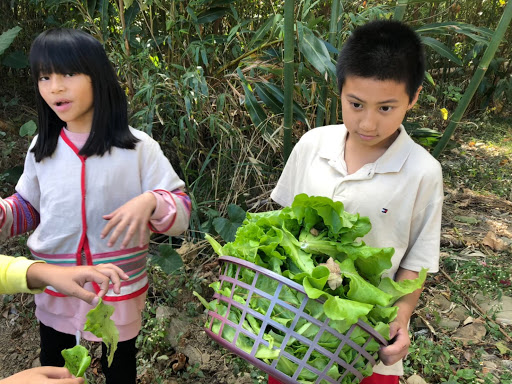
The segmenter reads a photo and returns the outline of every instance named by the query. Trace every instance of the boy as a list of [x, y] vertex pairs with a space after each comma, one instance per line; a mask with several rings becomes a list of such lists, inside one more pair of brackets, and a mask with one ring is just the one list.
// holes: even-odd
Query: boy
[[[401, 125], [406, 113], [417, 102], [425, 70], [425, 59], [421, 41], [414, 31], [400, 22], [383, 20], [371, 22], [354, 30], [342, 49], [338, 58], [337, 68], [338, 86], [340, 91], [344, 124], [316, 128], [306, 133], [296, 145], [271, 196], [273, 200], [283, 206], [291, 206], [294, 196], [300, 193], [328, 197], [344, 203], [346, 211], [370, 217], [373, 229], [362, 239], [372, 247], [395, 247], [392, 266], [385, 275], [398, 280], [415, 279], [423, 267], [432, 272], [438, 272], [441, 216], [443, 197], [443, 182], [440, 164], [424, 149], [412, 140]], [[399, 384], [399, 376], [403, 375], [402, 359], [407, 355], [409, 346], [408, 323], [422, 291], [418, 290], [402, 298], [395, 305], [399, 306], [398, 316], [390, 326], [390, 337], [395, 342], [379, 351], [380, 362], [374, 368], [374, 374], [363, 380], [361, 384]], [[276, 383], [275, 379], [269, 377], [269, 383]]]

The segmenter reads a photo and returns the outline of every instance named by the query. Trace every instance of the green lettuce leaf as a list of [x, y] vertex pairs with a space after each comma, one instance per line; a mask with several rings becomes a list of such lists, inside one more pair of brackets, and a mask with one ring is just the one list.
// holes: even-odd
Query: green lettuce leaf
[[392, 296], [391, 303], [392, 305], [400, 298], [421, 288], [426, 280], [427, 273], [427, 269], [423, 268], [419, 273], [419, 277], [415, 279], [411, 280], [402, 280], [398, 282], [395, 281], [390, 278], [383, 278], [379, 285], [379, 289], [387, 293]]
[[87, 349], [79, 344], [74, 347], [69, 349], [65, 349], [61, 351], [63, 357], [65, 362], [65, 366], [69, 371], [72, 374], [76, 377], [83, 377], [86, 370], [89, 366], [91, 362], [91, 358]]
[[119, 332], [113, 320], [110, 319], [115, 309], [113, 306], [104, 304], [102, 299], [100, 298], [96, 307], [89, 311], [86, 317], [87, 319], [84, 327], [84, 331], [88, 331], [92, 333], [96, 336], [103, 339], [101, 340], [106, 344], [108, 352], [108, 364], [109, 368], [112, 363], [119, 339]]

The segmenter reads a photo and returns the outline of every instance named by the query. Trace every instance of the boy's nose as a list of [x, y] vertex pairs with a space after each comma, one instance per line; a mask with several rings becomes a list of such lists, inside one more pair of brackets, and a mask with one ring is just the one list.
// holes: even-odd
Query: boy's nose
[[360, 122], [360, 128], [367, 132], [370, 132], [374, 130], [376, 123], [376, 119], [374, 114], [370, 112], [367, 112], [363, 117]]

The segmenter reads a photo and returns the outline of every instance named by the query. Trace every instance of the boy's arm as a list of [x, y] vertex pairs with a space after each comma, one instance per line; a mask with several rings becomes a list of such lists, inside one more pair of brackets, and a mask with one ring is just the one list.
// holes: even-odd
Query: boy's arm
[[[399, 299], [395, 304], [399, 308], [396, 319], [390, 325], [390, 338], [394, 342], [379, 351], [380, 360], [386, 365], [391, 365], [403, 359], [408, 353], [410, 342], [408, 330], [409, 321], [418, 302], [420, 296], [423, 289], [419, 289]], [[395, 278], [396, 281], [416, 279], [420, 273], [405, 269], [400, 267], [397, 272]]]

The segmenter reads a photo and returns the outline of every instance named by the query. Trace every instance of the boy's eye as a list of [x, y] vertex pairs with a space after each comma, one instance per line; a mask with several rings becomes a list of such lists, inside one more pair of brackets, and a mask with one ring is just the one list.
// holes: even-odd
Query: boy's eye
[[379, 109], [381, 109], [381, 111], [386, 112], [388, 112], [392, 110], [394, 108], [390, 106], [383, 106]]
[[359, 109], [362, 108], [362, 104], [353, 102], [351, 103], [352, 105], [355, 109]]

